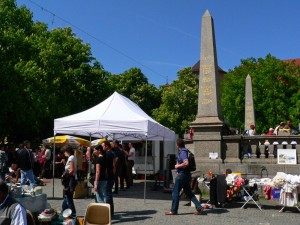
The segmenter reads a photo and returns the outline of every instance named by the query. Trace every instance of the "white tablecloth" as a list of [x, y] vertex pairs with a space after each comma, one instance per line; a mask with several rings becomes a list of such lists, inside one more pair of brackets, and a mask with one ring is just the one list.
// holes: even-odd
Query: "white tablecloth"
[[18, 201], [27, 209], [32, 212], [40, 212], [46, 209], [47, 207], [47, 195], [45, 194], [41, 194], [39, 195], [33, 196], [29, 196], [17, 198], [14, 198]]

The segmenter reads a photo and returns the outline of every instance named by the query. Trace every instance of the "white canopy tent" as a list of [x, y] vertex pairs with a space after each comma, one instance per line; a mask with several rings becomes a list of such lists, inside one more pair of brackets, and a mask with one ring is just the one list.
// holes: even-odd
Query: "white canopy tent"
[[89, 109], [79, 113], [54, 120], [54, 134], [68, 134], [101, 138], [105, 137], [106, 135], [113, 136], [114, 139], [125, 140], [140, 140], [144, 139], [151, 140], [175, 140], [175, 133], [157, 122], [149, 116], [136, 104], [129, 99], [116, 92], [114, 92], [111, 96], [99, 104]]
[[[85, 111], [72, 115], [60, 118], [54, 120], [54, 136], [57, 134], [68, 134], [101, 138], [107, 136], [111, 136], [112, 139], [123, 140], [152, 140], [175, 141], [175, 133], [157, 122], [149, 116], [136, 104], [129, 99], [116, 92], [114, 92], [111, 96], [99, 104]], [[147, 154], [145, 154], [145, 179], [146, 177], [146, 168]], [[144, 197], [145, 199], [146, 187], [146, 183], [145, 181], [144, 192]], [[146, 145], [146, 153], [147, 151], [147, 143]]]

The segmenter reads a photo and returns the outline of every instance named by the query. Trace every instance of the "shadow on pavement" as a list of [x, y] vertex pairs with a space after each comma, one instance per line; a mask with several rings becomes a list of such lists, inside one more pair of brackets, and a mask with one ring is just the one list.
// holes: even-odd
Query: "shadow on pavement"
[[157, 211], [155, 210], [142, 210], [144, 211], [126, 212], [118, 212], [113, 216], [112, 220], [114, 224], [119, 223], [130, 222], [143, 221], [150, 218], [154, 218], [153, 217], [149, 215], [153, 215], [157, 213]]

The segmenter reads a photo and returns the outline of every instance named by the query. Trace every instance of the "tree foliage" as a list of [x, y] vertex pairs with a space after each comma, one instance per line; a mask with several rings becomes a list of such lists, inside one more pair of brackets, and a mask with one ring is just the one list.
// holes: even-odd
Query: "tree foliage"
[[129, 98], [134, 102], [141, 108], [150, 116], [152, 115], [152, 110], [159, 107], [161, 100], [161, 93], [153, 84], [149, 84], [147, 77], [143, 74], [139, 68], [132, 68], [122, 73], [122, 74], [110, 76], [108, 81], [111, 88], [121, 94]]
[[72, 113], [78, 112], [100, 102], [107, 97], [109, 93], [109, 89], [106, 85], [109, 73], [104, 70], [100, 63], [95, 60], [92, 56], [90, 46], [83, 43], [81, 39], [77, 38], [70, 28], [59, 28], [49, 31], [46, 24], [32, 21], [32, 15], [29, 10], [24, 7], [18, 8], [14, 0], [2, 0], [0, 4], [0, 67], [1, 85], [0, 96], [1, 100], [0, 105], [1, 109], [0, 114], [0, 137], [10, 136], [9, 138], [17, 141], [52, 135], [53, 123], [54, 118], [65, 116]]
[[161, 87], [162, 91], [162, 102], [159, 108], [154, 110], [153, 114], [155, 119], [162, 124], [168, 127], [174, 131], [182, 137], [186, 129], [188, 129], [190, 122], [194, 121], [197, 113], [198, 93], [198, 76], [193, 73], [191, 68], [185, 68], [178, 72], [178, 79], [173, 82], [172, 84]]
[[299, 111], [300, 107], [299, 95], [300, 69], [293, 63], [289, 63], [281, 61], [270, 55], [267, 55], [265, 59], [261, 58], [256, 59], [252, 58], [241, 61], [241, 65], [230, 71], [225, 75], [225, 79], [222, 83], [222, 109], [225, 119], [228, 120], [231, 127], [237, 127], [243, 129], [244, 125], [245, 105], [245, 80], [247, 75], [249, 74], [252, 80], [253, 97], [256, 123], [256, 128], [259, 133], [267, 132], [270, 127], [274, 127], [280, 123], [280, 121], [285, 121], [289, 118], [296, 123], [299, 119], [300, 113]]

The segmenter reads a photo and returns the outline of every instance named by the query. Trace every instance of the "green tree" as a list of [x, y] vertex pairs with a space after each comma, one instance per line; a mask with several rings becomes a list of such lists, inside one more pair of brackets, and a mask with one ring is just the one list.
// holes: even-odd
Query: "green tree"
[[238, 127], [243, 129], [244, 125], [245, 105], [245, 80], [248, 73], [252, 78], [253, 97], [256, 123], [256, 128], [259, 133], [267, 132], [269, 128], [277, 125], [280, 121], [284, 121], [288, 118], [290, 118], [294, 121], [299, 118], [299, 78], [299, 68], [293, 63], [289, 63], [281, 61], [270, 55], [267, 55], [265, 59], [261, 58], [256, 59], [252, 58], [241, 61], [241, 65], [231, 70], [225, 75], [225, 79], [222, 83], [222, 96], [221, 100], [222, 104], [223, 117], [228, 121], [231, 127]]
[[155, 109], [153, 113], [155, 119], [162, 124], [173, 130], [182, 137], [186, 129], [188, 129], [190, 122], [194, 121], [197, 113], [198, 93], [198, 76], [193, 73], [191, 67], [185, 68], [177, 73], [178, 79], [172, 82], [172, 84], [161, 87], [162, 91], [162, 102], [159, 108]]
[[24, 88], [26, 84], [20, 75], [16, 68], [19, 63], [30, 58], [31, 53], [30, 44], [28, 38], [33, 32], [32, 14], [25, 7], [17, 8], [14, 0], [4, 0], [0, 2], [0, 74], [1, 78], [0, 89], [0, 99], [1, 97], [0, 106], [0, 136], [3, 137], [7, 136], [13, 138], [16, 136], [24, 136], [30, 132], [29, 126], [32, 118], [35, 116], [30, 109], [31, 104], [24, 97], [25, 95]]
[[149, 84], [147, 77], [143, 74], [139, 68], [132, 68], [118, 75], [114, 75], [110, 76], [108, 82], [111, 88], [121, 94], [129, 98], [134, 102], [141, 108], [150, 116], [152, 115], [152, 110], [159, 107], [161, 100], [161, 94], [159, 90], [153, 84]]
[[45, 137], [53, 134], [53, 120], [58, 117], [64, 116], [81, 111], [100, 102], [109, 95], [110, 90], [107, 84], [109, 73], [103, 69], [102, 65], [91, 55], [90, 44], [84, 44], [81, 39], [77, 38], [70, 28], [59, 28], [49, 31], [46, 24], [32, 21], [32, 15], [29, 10], [24, 7], [17, 8], [14, 0], [4, 0], [0, 2], [0, 65], [1, 85], [0, 96], [2, 100], [0, 103], [1, 110], [0, 115], [0, 137], [8, 136], [12, 139], [18, 140], [22, 140], [26, 138], [31, 139], [35, 137]]

